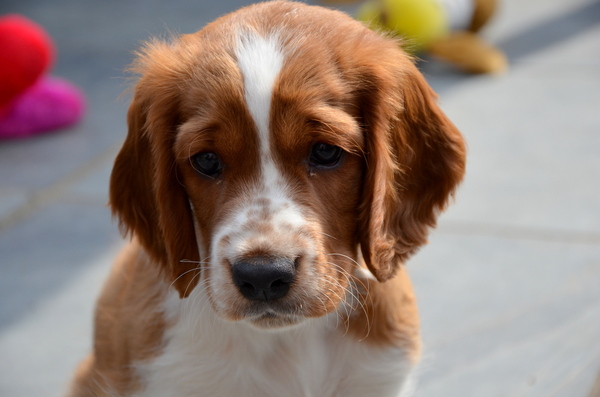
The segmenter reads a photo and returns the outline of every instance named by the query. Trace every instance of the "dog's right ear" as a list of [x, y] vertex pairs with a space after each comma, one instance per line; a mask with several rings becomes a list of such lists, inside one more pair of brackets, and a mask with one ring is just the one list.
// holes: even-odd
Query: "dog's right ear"
[[155, 42], [149, 45], [140, 56], [134, 70], [142, 75], [134, 91], [134, 97], [128, 113], [128, 134], [123, 146], [115, 161], [110, 183], [110, 204], [114, 215], [118, 217], [122, 233], [136, 237], [155, 262], [163, 267], [168, 277], [183, 298], [191, 292], [198, 281], [196, 269], [200, 259], [196, 237], [193, 216], [186, 190], [179, 178], [177, 164], [173, 149], [181, 120], [180, 109], [181, 93], [179, 89], [183, 73], [178, 73], [176, 65], [180, 63], [176, 49], [173, 45]]
[[110, 205], [114, 215], [118, 217], [120, 230], [123, 235], [135, 235], [151, 256], [160, 261], [166, 261], [167, 253], [164, 240], [161, 235], [160, 230], [157, 206], [154, 195], [154, 180], [156, 172], [150, 140], [145, 132], [145, 107], [138, 98], [133, 100], [128, 112], [128, 135], [114, 163], [110, 181]]

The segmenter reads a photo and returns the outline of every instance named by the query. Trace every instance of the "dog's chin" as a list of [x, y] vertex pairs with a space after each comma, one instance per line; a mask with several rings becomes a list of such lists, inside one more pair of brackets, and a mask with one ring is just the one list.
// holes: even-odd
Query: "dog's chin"
[[253, 327], [261, 330], [270, 331], [277, 331], [292, 328], [299, 325], [305, 320], [303, 317], [281, 314], [276, 313], [269, 311], [267, 311], [262, 314], [246, 318], [244, 321]]

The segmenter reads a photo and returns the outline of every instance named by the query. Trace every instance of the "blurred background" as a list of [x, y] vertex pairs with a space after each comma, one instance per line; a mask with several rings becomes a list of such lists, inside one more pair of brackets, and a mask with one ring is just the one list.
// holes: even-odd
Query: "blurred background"
[[[468, 171], [454, 205], [443, 215], [427, 246], [407, 264], [419, 299], [425, 350], [416, 396], [445, 397], [535, 396], [600, 397], [600, 232], [600, 3], [594, 0], [505, 0], [479, 37], [498, 48], [508, 58], [508, 69], [500, 75], [462, 73], [454, 66], [423, 53], [419, 66], [432, 86], [440, 95], [441, 106], [464, 134], [469, 146]], [[49, 74], [69, 80], [85, 94], [87, 105], [82, 121], [71, 127], [23, 139], [0, 139], [0, 397], [58, 396], [63, 392], [75, 366], [90, 348], [93, 303], [115, 254], [124, 244], [106, 206], [108, 181], [113, 159], [126, 134], [125, 118], [129, 97], [125, 92], [131, 82], [124, 71], [141, 41], [166, 32], [192, 33], [219, 16], [252, 2], [239, 0], [206, 1], [110, 0], [0, 0], [0, 15], [18, 12], [44, 27], [56, 45], [56, 60]], [[339, 8], [354, 14], [358, 5], [335, 4]]]

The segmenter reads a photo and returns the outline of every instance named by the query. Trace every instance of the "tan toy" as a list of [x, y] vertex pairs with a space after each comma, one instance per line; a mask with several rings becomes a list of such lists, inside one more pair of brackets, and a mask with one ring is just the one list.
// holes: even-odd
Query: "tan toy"
[[[468, 73], [503, 73], [507, 67], [506, 57], [501, 51], [485, 41], [477, 34], [496, 12], [497, 0], [369, 0], [360, 7], [356, 18], [370, 24], [373, 28], [392, 31], [405, 40], [405, 48], [411, 52], [423, 52], [451, 64]], [[350, 1], [328, 0], [328, 3], [347, 3]]]

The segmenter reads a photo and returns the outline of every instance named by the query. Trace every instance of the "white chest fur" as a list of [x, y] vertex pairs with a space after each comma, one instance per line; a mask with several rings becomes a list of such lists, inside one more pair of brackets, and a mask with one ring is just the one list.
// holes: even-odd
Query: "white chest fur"
[[288, 330], [268, 332], [255, 329], [245, 324], [225, 322], [215, 316], [201, 288], [196, 288], [189, 298], [181, 300], [174, 294], [170, 296], [166, 305], [166, 312], [173, 325], [166, 331], [164, 351], [151, 362], [138, 364], [138, 370], [144, 386], [138, 397], [163, 397], [167, 396], [190, 397], [205, 396], [209, 397], [250, 396], [322, 397], [335, 396], [399, 396], [404, 382], [410, 371], [410, 366], [404, 357], [404, 352], [398, 349], [374, 347], [363, 341], [357, 341], [344, 333], [342, 322], [337, 320], [334, 314]]

